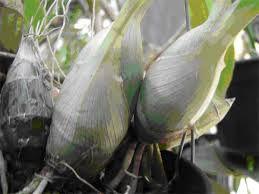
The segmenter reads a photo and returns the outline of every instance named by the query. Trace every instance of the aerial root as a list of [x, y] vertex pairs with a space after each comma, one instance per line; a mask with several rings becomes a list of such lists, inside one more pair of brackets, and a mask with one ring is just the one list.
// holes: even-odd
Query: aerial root
[[[133, 166], [133, 170], [132, 174], [133, 174], [137, 177], [138, 177], [141, 163], [143, 155], [146, 145], [147, 144], [140, 143], [137, 147], [134, 157]], [[129, 183], [130, 189], [128, 193], [130, 194], [134, 194], [136, 191], [138, 182], [138, 178], [135, 178], [131, 177], [130, 184]]]
[[162, 185], [158, 185], [156, 181], [154, 180], [152, 176], [155, 173], [152, 173], [152, 169], [157, 168], [154, 165], [153, 161], [154, 155], [154, 145], [152, 144], [150, 145], [148, 145], [145, 152], [144, 153], [141, 166], [142, 170], [143, 178], [146, 183], [150, 186], [157, 188], [158, 188]]
[[35, 191], [34, 190], [33, 194], [42, 194], [47, 186], [48, 182], [51, 182], [51, 178], [53, 175], [53, 170], [49, 168], [45, 167], [47, 168], [43, 168], [43, 170], [41, 172], [40, 176], [37, 177], [41, 178], [41, 180]]
[[68, 163], [64, 162], [59, 162], [68, 168], [70, 170], [71, 170], [78, 180], [85, 184], [86, 185], [94, 191], [99, 194], [102, 194], [102, 192], [100, 191], [90, 183], [78, 175], [78, 174]]
[[48, 182], [52, 180], [51, 179], [53, 172], [49, 167], [45, 167], [41, 170], [40, 174], [35, 174], [31, 182], [20, 191], [19, 191], [14, 194], [39, 194], [43, 192], [46, 187]]
[[20, 191], [19, 191], [14, 194], [30, 194], [34, 192], [37, 188], [41, 181], [41, 178], [37, 177], [39, 176], [34, 176], [33, 180], [25, 187]]
[[175, 171], [173, 177], [169, 182], [167, 186], [166, 185], [165, 189], [169, 189], [167, 188], [179, 177], [180, 171], [179, 173], [180, 169], [179, 170], [180, 166], [180, 162], [182, 155], [183, 149], [185, 144], [185, 140], [186, 138], [187, 132], [185, 132], [182, 137], [181, 142], [177, 156], [174, 166], [175, 166]]

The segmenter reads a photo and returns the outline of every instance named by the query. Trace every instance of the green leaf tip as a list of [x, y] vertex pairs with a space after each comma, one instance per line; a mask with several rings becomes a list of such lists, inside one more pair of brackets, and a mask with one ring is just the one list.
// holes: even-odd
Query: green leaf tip
[[258, 15], [259, 11], [259, 0], [239, 0], [238, 3], [239, 1], [239, 6], [237, 7], [242, 8], [249, 8], [255, 11], [255, 13], [256, 11]]

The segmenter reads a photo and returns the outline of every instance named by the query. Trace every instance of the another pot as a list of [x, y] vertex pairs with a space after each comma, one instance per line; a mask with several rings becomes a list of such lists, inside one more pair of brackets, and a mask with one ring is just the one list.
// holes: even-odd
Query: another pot
[[223, 121], [218, 125], [219, 130], [218, 134], [219, 134], [220, 143], [225, 152], [238, 154], [245, 155], [259, 156], [259, 58], [255, 59], [247, 60], [237, 62], [235, 67], [233, 79], [227, 93], [227, 97], [231, 98], [235, 97], [236, 98], [235, 102]]
[[259, 157], [252, 157], [253, 162], [249, 164], [248, 159], [249, 161], [248, 157], [240, 155], [240, 154], [226, 152], [218, 147], [216, 145], [215, 149], [216, 153], [220, 160], [226, 168], [231, 169], [235, 174], [239, 174], [247, 176], [253, 179], [258, 182], [259, 180]]

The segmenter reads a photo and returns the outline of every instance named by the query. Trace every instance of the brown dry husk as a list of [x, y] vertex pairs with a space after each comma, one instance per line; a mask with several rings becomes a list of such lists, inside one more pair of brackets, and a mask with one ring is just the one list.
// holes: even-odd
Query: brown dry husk
[[49, 125], [52, 113], [52, 108], [53, 106], [51, 94], [51, 85], [49, 81], [50, 77], [40, 60], [38, 51], [32, 38], [28, 37], [23, 37], [18, 53], [8, 72], [6, 80], [1, 92], [0, 111], [0, 124], [3, 135], [2, 143], [3, 149], [17, 157], [17, 152], [19, 152], [21, 157], [23, 153], [31, 159], [34, 157], [33, 153], [38, 156], [44, 154]]

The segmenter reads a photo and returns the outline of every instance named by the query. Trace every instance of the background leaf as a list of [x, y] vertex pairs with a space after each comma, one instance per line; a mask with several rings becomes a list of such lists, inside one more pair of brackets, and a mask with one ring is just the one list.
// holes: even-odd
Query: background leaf
[[206, 4], [209, 12], [211, 11], [213, 3], [213, 0], [206, 0]]
[[193, 27], [195, 27], [201, 25], [208, 17], [209, 13], [207, 5], [205, 0], [189, 0], [190, 7], [191, 25]]
[[29, 28], [30, 26], [31, 19], [33, 18], [32, 26], [35, 28], [38, 22], [42, 20], [45, 14], [44, 13], [43, 7], [40, 2], [40, 0], [25, 0], [24, 3], [24, 14], [25, 24], [26, 28]]
[[17, 1], [13, 3], [10, 2], [6, 3], [6, 1], [0, 0], [0, 50], [3, 50], [15, 53], [17, 50], [21, 40], [22, 30], [23, 26], [22, 5], [21, 1]]

